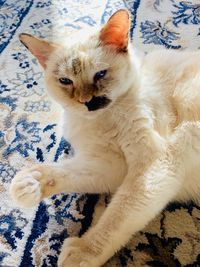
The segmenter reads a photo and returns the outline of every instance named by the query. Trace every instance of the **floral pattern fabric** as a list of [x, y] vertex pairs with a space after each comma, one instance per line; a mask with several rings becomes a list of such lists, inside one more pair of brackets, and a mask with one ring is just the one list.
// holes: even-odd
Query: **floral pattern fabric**
[[[8, 193], [10, 182], [18, 170], [37, 162], [54, 162], [73, 153], [73, 148], [61, 135], [57, 124], [60, 108], [48, 98], [46, 94], [42, 70], [35, 58], [20, 43], [18, 39], [19, 33], [26, 32], [43, 38], [54, 39], [80, 30], [101, 25], [117, 10], [121, 8], [126, 8], [130, 11], [132, 18], [130, 33], [134, 46], [146, 52], [159, 48], [174, 49], [200, 49], [200, 5], [199, 0], [104, 0], [100, 1], [96, 0], [0, 0], [0, 147], [0, 267], [46, 267], [55, 266], [64, 238], [75, 235], [82, 235], [89, 227], [99, 208], [106, 205], [108, 198], [104, 196], [72, 194], [70, 195], [60, 194], [45, 200], [35, 208], [27, 209], [20, 209], [13, 203]], [[183, 204], [173, 203], [144, 229], [133, 237], [128, 244], [104, 266], [110, 267], [115, 266], [125, 267], [132, 266], [186, 266], [200, 266], [200, 208], [193, 203]]]

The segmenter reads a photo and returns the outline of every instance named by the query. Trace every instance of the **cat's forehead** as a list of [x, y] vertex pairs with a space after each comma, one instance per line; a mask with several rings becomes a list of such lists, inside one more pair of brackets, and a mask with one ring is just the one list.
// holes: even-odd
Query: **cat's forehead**
[[71, 65], [73, 72], [74, 75], [78, 75], [81, 71], [83, 66], [81, 59], [82, 58], [76, 57], [74, 58], [73, 58], [71, 63], [72, 67]]
[[59, 70], [62, 71], [68, 70], [69, 71], [74, 75], [79, 75], [80, 73], [85, 71], [94, 69], [95, 70], [104, 69], [108, 67], [108, 64], [104, 55], [103, 56], [103, 51], [99, 48], [94, 48], [88, 47], [88, 48], [77, 46], [76, 48], [76, 46], [68, 50], [63, 51], [64, 56], [60, 57], [60, 59], [57, 65]]

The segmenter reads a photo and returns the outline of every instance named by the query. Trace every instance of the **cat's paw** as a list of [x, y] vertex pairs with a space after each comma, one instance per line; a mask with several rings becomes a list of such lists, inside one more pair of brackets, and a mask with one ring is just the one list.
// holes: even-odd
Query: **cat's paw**
[[78, 238], [74, 237], [76, 238], [67, 238], [64, 242], [58, 261], [58, 267], [99, 267], [100, 265], [96, 262], [94, 253], [91, 250], [83, 238]]
[[10, 190], [10, 194], [13, 200], [15, 201], [17, 205], [24, 207], [31, 207], [36, 205], [40, 202], [41, 198], [41, 188], [40, 181], [39, 181], [42, 175], [42, 174], [39, 170], [35, 169], [25, 169], [25, 170], [18, 172], [16, 176], [13, 179], [11, 183]]

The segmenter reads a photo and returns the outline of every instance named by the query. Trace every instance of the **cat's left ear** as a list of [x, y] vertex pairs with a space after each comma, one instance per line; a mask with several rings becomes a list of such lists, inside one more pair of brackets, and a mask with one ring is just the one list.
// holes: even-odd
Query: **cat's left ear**
[[26, 48], [30, 50], [30, 51], [38, 60], [44, 69], [46, 68], [46, 63], [49, 57], [54, 50], [58, 47], [57, 45], [47, 41], [40, 39], [28, 34], [24, 33], [23, 33], [19, 35], [19, 38], [22, 43], [23, 43]]
[[124, 9], [122, 9], [113, 14], [105, 25], [102, 29], [100, 33], [100, 41], [105, 45], [110, 45], [117, 49], [120, 52], [126, 52], [129, 40], [130, 19], [128, 11]]

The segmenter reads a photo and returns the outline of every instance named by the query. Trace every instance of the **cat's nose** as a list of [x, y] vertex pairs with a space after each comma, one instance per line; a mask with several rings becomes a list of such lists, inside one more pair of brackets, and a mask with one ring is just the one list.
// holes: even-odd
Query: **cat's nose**
[[85, 104], [85, 103], [90, 101], [92, 98], [92, 96], [79, 96], [78, 101], [83, 104]]
[[87, 102], [85, 99], [79, 99], [78, 101], [83, 104]]

